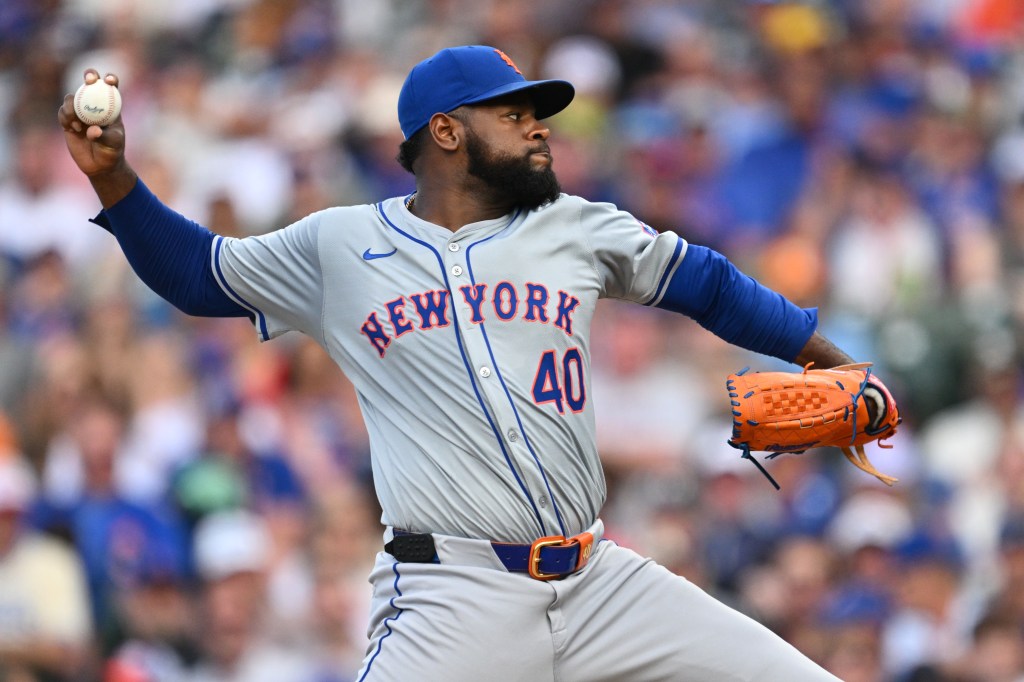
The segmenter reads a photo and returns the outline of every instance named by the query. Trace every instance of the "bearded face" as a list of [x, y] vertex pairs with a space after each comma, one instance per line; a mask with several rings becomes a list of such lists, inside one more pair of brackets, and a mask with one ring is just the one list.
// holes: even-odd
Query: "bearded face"
[[561, 191], [559, 183], [550, 163], [537, 168], [531, 160], [531, 154], [550, 151], [545, 141], [538, 141], [535, 146], [521, 155], [493, 150], [467, 125], [466, 134], [466, 146], [469, 174], [483, 181], [496, 195], [510, 204], [528, 210], [532, 210], [557, 199]]

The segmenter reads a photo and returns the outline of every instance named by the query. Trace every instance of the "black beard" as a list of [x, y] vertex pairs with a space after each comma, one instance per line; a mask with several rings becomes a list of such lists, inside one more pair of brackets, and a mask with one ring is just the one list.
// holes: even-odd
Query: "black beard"
[[550, 165], [540, 169], [535, 168], [531, 165], [530, 152], [520, 158], [511, 154], [491, 153], [476, 135], [471, 131], [467, 131], [466, 146], [468, 161], [468, 173], [473, 176], [482, 180], [501, 202], [528, 210], [532, 210], [557, 199], [561, 191], [559, 183]]

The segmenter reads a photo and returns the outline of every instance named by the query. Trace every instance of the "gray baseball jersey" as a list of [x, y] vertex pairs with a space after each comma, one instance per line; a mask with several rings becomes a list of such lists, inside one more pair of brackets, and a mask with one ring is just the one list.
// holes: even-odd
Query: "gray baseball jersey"
[[[379, 553], [371, 578], [373, 597], [368, 649], [358, 680], [690, 680], [836, 680], [765, 627], [718, 602], [682, 578], [612, 542], [597, 542], [590, 562], [562, 580], [546, 582], [505, 571], [490, 540], [527, 544], [548, 535], [572, 536], [585, 531], [600, 541], [605, 486], [595, 441], [594, 408], [590, 399], [589, 330], [598, 298], [611, 297], [655, 305], [687, 251], [686, 241], [671, 233], [660, 234], [615, 207], [565, 195], [546, 207], [469, 225], [453, 232], [417, 218], [399, 197], [371, 206], [328, 209], [273, 234], [244, 240], [214, 239], [212, 267], [225, 293], [252, 312], [262, 339], [297, 329], [318, 340], [354, 383], [370, 436], [375, 484], [390, 540], [394, 529], [432, 533], [437, 563], [398, 562], [387, 552]], [[493, 667], [496, 650], [507, 665]], [[663, 635], [653, 639], [645, 624]]]
[[213, 250], [214, 268], [226, 293], [254, 312], [263, 339], [296, 329], [318, 340], [355, 385], [369, 433], [375, 482], [386, 524], [409, 530], [527, 543], [544, 536], [577, 534], [595, 522], [606, 492], [596, 446], [593, 403], [590, 399], [589, 330], [597, 299], [607, 296], [651, 304], [685, 253], [686, 243], [673, 233], [659, 235], [632, 216], [611, 206], [566, 195], [542, 209], [467, 225], [455, 233], [417, 218], [398, 197], [373, 206], [331, 208], [269, 235], [242, 240], [216, 239]]

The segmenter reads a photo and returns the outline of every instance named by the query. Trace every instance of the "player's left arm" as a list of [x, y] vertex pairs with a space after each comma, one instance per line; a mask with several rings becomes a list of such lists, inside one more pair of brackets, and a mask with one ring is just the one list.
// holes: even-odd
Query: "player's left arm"
[[856, 361], [819, 332], [815, 331], [793, 362], [798, 365], [806, 366], [811, 362], [816, 369], [827, 369], [857, 362]]
[[631, 215], [610, 204], [587, 202], [580, 200], [580, 225], [602, 285], [601, 296], [628, 300], [681, 313], [688, 316], [713, 333], [736, 346], [803, 365], [810, 361], [822, 369], [852, 362], [850, 358], [817, 331], [817, 308], [804, 309], [743, 273], [723, 255], [709, 248], [692, 244], [670, 232], [658, 233]]
[[817, 331], [817, 308], [803, 309], [743, 273], [723, 255], [709, 248], [691, 244], [687, 246], [685, 255], [672, 275], [657, 306], [685, 314], [726, 341], [743, 348], [775, 357], [803, 366], [812, 361], [817, 368], [828, 368], [853, 362], [852, 358]]
[[[854, 363], [854, 359], [817, 331], [817, 309], [803, 309], [740, 271], [723, 255], [705, 247], [688, 245], [685, 256], [671, 277], [657, 306], [686, 314], [720, 337], [740, 347], [782, 359], [804, 367], [811, 363], [818, 369], [826, 369]], [[882, 388], [866, 384], [867, 408], [871, 424], [882, 424], [891, 410], [887, 407], [892, 401], [887, 390], [875, 376], [874, 382]]]

